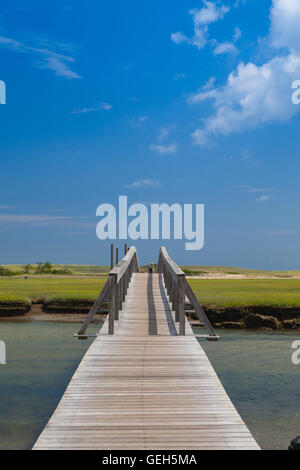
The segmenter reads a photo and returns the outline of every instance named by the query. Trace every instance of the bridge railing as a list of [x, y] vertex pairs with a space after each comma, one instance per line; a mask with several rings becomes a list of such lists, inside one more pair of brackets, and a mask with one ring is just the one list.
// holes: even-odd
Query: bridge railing
[[177, 264], [172, 259], [169, 255], [165, 247], [161, 247], [159, 252], [158, 267], [158, 272], [163, 274], [166, 289], [172, 304], [172, 308], [175, 312], [175, 321], [179, 323], [179, 335], [185, 335], [185, 297], [187, 297], [198, 317], [200, 321], [206, 328], [209, 334], [205, 339], [212, 340], [216, 340], [219, 338], [216, 334], [212, 326], [203, 309], [199, 303], [193, 291], [185, 278], [185, 274]]
[[118, 320], [119, 315], [119, 311], [122, 307], [122, 303], [125, 299], [130, 280], [133, 272], [139, 272], [139, 266], [136, 248], [132, 246], [127, 252], [124, 257], [110, 272], [107, 280], [98, 297], [91, 308], [86, 318], [78, 332], [75, 336], [81, 339], [87, 339], [88, 335], [87, 336], [86, 331], [95, 314], [99, 311], [103, 303], [110, 299], [110, 306], [108, 328], [108, 332], [110, 335], [114, 334], [114, 320]]
[[109, 286], [111, 302], [109, 317], [108, 333], [111, 335], [114, 334], [114, 320], [118, 320], [119, 316], [119, 311], [122, 307], [122, 302], [125, 301], [125, 298], [131, 277], [133, 272], [139, 272], [139, 266], [136, 248], [135, 247], [131, 247], [126, 254], [119, 264], [112, 269], [109, 274]]

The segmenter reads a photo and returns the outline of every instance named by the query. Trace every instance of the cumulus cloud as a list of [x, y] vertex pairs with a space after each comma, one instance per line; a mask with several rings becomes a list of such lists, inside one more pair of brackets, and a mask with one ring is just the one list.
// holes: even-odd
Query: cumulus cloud
[[155, 152], [162, 155], [171, 154], [173, 154], [177, 152], [178, 148], [178, 144], [174, 143], [170, 143], [172, 144], [164, 145], [150, 145], [150, 149]]
[[221, 20], [230, 9], [229, 7], [223, 5], [219, 6], [210, 1], [204, 0], [203, 1], [204, 6], [200, 9], [193, 9], [188, 12], [192, 16], [194, 29], [194, 34], [190, 37], [188, 37], [180, 31], [175, 33], [171, 33], [171, 40], [176, 44], [186, 43], [195, 46], [200, 50], [205, 47], [208, 40], [208, 25], [215, 22]]
[[194, 104], [209, 99], [213, 101], [214, 113], [204, 120], [204, 125], [193, 132], [192, 137], [196, 144], [206, 145], [212, 136], [221, 134], [225, 136], [248, 129], [253, 129], [266, 123], [287, 121], [297, 113], [299, 108], [291, 103], [291, 84], [295, 77], [300, 77], [300, 31], [295, 25], [300, 23], [300, 5], [298, 0], [273, 0], [271, 12], [271, 30], [270, 34], [272, 45], [279, 48], [286, 47], [286, 55], [278, 54], [269, 61], [259, 66], [251, 62], [246, 64], [240, 63], [235, 71], [229, 75], [225, 86], [206, 91], [201, 91], [189, 96], [188, 102]]
[[273, 46], [277, 48], [286, 48], [294, 54], [300, 53], [300, 30], [299, 26], [300, 16], [300, 2], [297, 0], [273, 0], [271, 11], [271, 28], [270, 33]]
[[238, 51], [236, 47], [233, 43], [228, 42], [224, 42], [222, 43], [218, 43], [215, 48], [214, 50], [214, 54], [217, 55], [232, 53], [233, 54], [237, 54]]

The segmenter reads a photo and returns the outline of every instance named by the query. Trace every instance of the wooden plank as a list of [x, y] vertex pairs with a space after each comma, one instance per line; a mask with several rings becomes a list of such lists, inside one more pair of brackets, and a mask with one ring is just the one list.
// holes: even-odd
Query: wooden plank
[[179, 323], [175, 321], [175, 313], [171, 308], [160, 274], [133, 274], [125, 300], [115, 325], [114, 335], [108, 335], [108, 320], [104, 325], [82, 360], [54, 413], [36, 443], [33, 449], [97, 449], [192, 450], [259, 449], [257, 444], [230, 400], [203, 350], [195, 338], [189, 323], [185, 323], [185, 336], [179, 334]]

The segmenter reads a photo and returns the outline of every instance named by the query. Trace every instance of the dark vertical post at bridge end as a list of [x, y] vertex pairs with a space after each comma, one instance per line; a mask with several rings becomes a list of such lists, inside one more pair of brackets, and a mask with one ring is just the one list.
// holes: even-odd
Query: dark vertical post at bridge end
[[114, 246], [115, 245], [111, 244], [111, 255], [110, 259], [111, 257], [110, 264], [111, 270], [113, 269], [114, 263]]

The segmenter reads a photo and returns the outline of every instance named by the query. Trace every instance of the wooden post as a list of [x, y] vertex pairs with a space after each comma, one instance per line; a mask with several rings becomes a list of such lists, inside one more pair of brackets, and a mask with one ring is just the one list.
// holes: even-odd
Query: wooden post
[[179, 322], [180, 317], [179, 304], [180, 306], [179, 295], [179, 291], [177, 287], [176, 291], [176, 295], [175, 308], [175, 322]]
[[123, 276], [122, 279], [122, 302], [126, 301], [125, 300], [127, 288], [126, 290], [126, 277], [127, 271], [126, 271]]
[[124, 257], [127, 253], [127, 244], [124, 244]]
[[123, 291], [123, 280], [122, 277], [119, 281], [118, 286], [119, 287], [118, 290], [118, 307], [120, 311], [122, 308]]
[[184, 279], [184, 275], [177, 275], [178, 284], [179, 296], [178, 302], [179, 304], [179, 323], [180, 321], [179, 328], [179, 334], [181, 335], [185, 335], [185, 296], [183, 283]]
[[171, 291], [172, 292], [171, 297], [172, 307], [172, 311], [176, 311], [176, 304], [177, 288], [176, 281], [175, 283], [173, 278], [172, 280]]
[[119, 250], [117, 246], [116, 251], [116, 265], [118, 265], [119, 261]]
[[117, 304], [117, 291], [116, 276], [111, 274], [110, 279], [110, 285], [111, 299], [111, 303], [109, 315], [109, 321], [108, 334], [113, 336], [114, 332], [114, 322], [116, 314]]
[[114, 246], [115, 245], [111, 244], [111, 264], [110, 262], [111, 266], [111, 271], [113, 268], [113, 266], [114, 262], [113, 264], [114, 256]]

